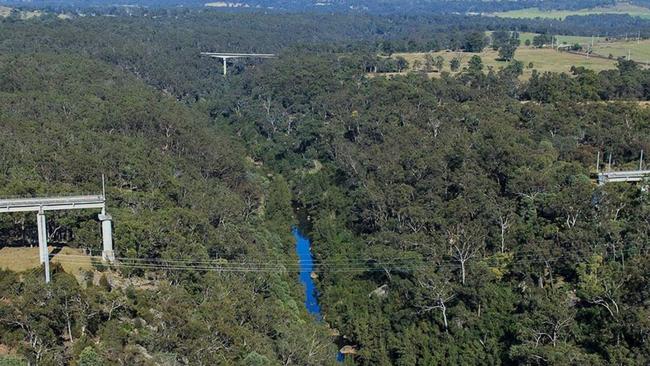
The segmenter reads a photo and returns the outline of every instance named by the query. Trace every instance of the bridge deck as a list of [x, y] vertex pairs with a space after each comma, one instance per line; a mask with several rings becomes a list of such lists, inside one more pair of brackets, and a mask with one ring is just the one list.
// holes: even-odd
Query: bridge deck
[[246, 53], [229, 53], [207, 52], [201, 52], [201, 55], [213, 57], [218, 58], [231, 58], [244, 57], [267, 58], [271, 58], [278, 57], [274, 54], [268, 54]]
[[100, 208], [105, 208], [105, 198], [100, 195], [85, 195], [83, 196], [52, 197], [17, 198], [11, 199], [0, 199], [0, 213], [14, 212], [45, 211], [77, 209]]
[[601, 184], [612, 182], [636, 182], [644, 180], [646, 177], [650, 177], [650, 170], [636, 170], [632, 171], [622, 171], [602, 172], [598, 174], [598, 182]]

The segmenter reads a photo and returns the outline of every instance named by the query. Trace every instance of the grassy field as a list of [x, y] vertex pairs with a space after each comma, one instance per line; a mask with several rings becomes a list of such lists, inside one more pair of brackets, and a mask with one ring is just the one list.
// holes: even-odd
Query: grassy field
[[647, 64], [650, 63], [650, 40], [628, 41], [620, 40], [622, 41], [608, 42], [602, 42], [594, 44], [593, 52], [605, 56], [611, 55], [615, 58], [628, 56], [628, 50], [631, 59], [638, 62]]
[[[629, 52], [631, 59], [638, 62], [646, 64], [650, 64], [650, 40], [637, 40], [632, 37], [628, 40], [622, 39], [612, 40], [608, 40], [604, 37], [593, 37], [594, 46], [593, 53], [606, 57], [611, 54], [614, 59], [621, 57], [627, 57]], [[579, 44], [586, 48], [592, 41], [592, 37], [580, 36], [571, 36], [557, 35], [556, 37], [561, 44]], [[536, 34], [534, 33], [520, 32], [521, 48], [524, 48], [523, 44], [528, 38], [532, 43], [532, 39]]]
[[[39, 258], [39, 251], [38, 247], [5, 247], [0, 250], [0, 268], [11, 270], [17, 272], [22, 272], [40, 267]], [[84, 274], [84, 272], [93, 270], [93, 265], [89, 257], [76, 257], [73, 264], [70, 260], [60, 261], [55, 254], [51, 261], [53, 263], [60, 263], [65, 271], [78, 277]], [[58, 254], [83, 256], [83, 251], [73, 248], [63, 247]], [[52, 253], [55, 249], [49, 246], [49, 252]]]
[[[34, 10], [36, 11], [19, 11], [18, 14], [20, 18], [24, 20], [33, 18], [34, 17], [39, 17], [45, 14], [45, 13], [39, 10]], [[0, 17], [3, 18], [9, 17], [12, 13], [12, 8], [0, 5]]]
[[612, 7], [599, 7], [587, 9], [573, 10], [555, 10], [547, 11], [536, 8], [530, 8], [486, 14], [492, 16], [512, 18], [542, 18], [563, 19], [568, 16], [577, 15], [604, 14], [626, 14], [643, 18], [650, 18], [650, 9], [626, 3], [620, 3]]
[[[553, 72], [569, 72], [572, 66], [582, 66], [597, 71], [615, 68], [615, 60], [608, 60], [597, 58], [588, 58], [581, 56], [564, 52], [558, 52], [551, 49], [543, 49], [528, 47], [519, 47], [514, 55], [516, 59], [523, 62], [525, 67], [522, 79], [529, 79], [534, 68], [540, 72], [548, 71]], [[496, 70], [506, 66], [508, 62], [502, 61], [497, 61], [497, 52], [491, 49], [487, 49], [480, 53], [449, 52], [445, 51], [437, 52], [433, 53], [434, 57], [440, 54], [445, 60], [445, 64], [442, 70], [451, 72], [449, 62], [452, 58], [457, 56], [461, 58], [461, 69], [467, 66], [468, 61], [473, 55], [477, 55], [481, 57], [486, 68], [492, 67]], [[413, 64], [417, 60], [423, 64], [426, 53], [395, 53], [394, 57], [402, 56], [408, 61], [412, 71]], [[529, 63], [533, 63], [533, 68], [528, 68]], [[435, 76], [440, 74], [434, 72], [429, 75]]]
[[[562, 44], [576, 44], [587, 45], [591, 43], [593, 37], [581, 36], [575, 36], [555, 35], [556, 39]], [[520, 32], [519, 37], [521, 42], [521, 46], [524, 46], [526, 40], [530, 40], [532, 45], [533, 38], [538, 34], [529, 32]], [[594, 37], [594, 43], [600, 42], [604, 42], [605, 38], [603, 37]]]
[[4, 6], [0, 6], [0, 17], [7, 17], [11, 14], [12, 8], [6, 7]]
[[20, 13], [20, 17], [23, 21], [24, 20], [30, 19], [36, 17], [40, 17], [44, 15], [45, 13], [39, 10], [34, 10], [36, 11], [21, 11]]

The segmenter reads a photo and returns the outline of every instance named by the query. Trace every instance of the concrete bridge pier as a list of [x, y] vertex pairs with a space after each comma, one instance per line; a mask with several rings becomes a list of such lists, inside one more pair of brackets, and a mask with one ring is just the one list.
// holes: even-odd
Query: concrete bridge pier
[[113, 247], [112, 234], [112, 216], [106, 213], [103, 209], [102, 213], [98, 216], [102, 226], [102, 236], [103, 246], [102, 257], [103, 261], [114, 262], [115, 258]]
[[46, 218], [43, 210], [41, 209], [37, 214], [37, 227], [38, 231], [39, 251], [39, 255], [40, 263], [45, 265], [45, 283], [50, 283], [49, 254], [47, 243], [47, 237]]

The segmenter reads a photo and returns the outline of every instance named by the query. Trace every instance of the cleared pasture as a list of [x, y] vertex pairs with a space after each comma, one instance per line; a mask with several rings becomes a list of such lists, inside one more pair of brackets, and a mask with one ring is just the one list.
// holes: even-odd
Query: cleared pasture
[[597, 14], [626, 14], [647, 19], [650, 18], [650, 9], [626, 3], [621, 3], [610, 7], [598, 7], [586, 9], [572, 10], [542, 10], [538, 8], [529, 8], [485, 14], [498, 17], [511, 18], [538, 18], [563, 19], [569, 16], [575, 16]]
[[[558, 52], [551, 49], [545, 48], [519, 47], [515, 54], [515, 59], [523, 62], [525, 67], [522, 79], [529, 79], [534, 69], [540, 72], [570, 72], [571, 66], [582, 66], [597, 71], [615, 68], [616, 61], [599, 58], [581, 56], [564, 52]], [[507, 61], [497, 61], [498, 53], [489, 48], [480, 53], [472, 53], [445, 51], [435, 52], [431, 53], [435, 57], [439, 55], [445, 59], [443, 71], [451, 72], [450, 66], [450, 62], [454, 57], [458, 57], [461, 61], [461, 69], [466, 68], [471, 57], [477, 55], [481, 57], [486, 70], [490, 68], [497, 70], [508, 65]], [[413, 67], [418, 65], [424, 65], [425, 55], [428, 53], [395, 53], [393, 57], [403, 56], [409, 63], [409, 71], [421, 71], [422, 66], [417, 69]], [[430, 72], [431, 76], [439, 75], [439, 72]], [[532, 68], [529, 67], [532, 62]]]
[[[638, 40], [631, 35], [627, 40], [623, 39], [608, 39], [602, 36], [596, 35], [593, 38], [588, 36], [575, 36], [555, 35], [560, 44], [566, 44], [570, 45], [577, 44], [581, 45], [585, 50], [589, 47], [593, 40], [593, 53], [607, 58], [611, 55], [614, 60], [620, 57], [627, 57], [629, 51], [629, 55], [632, 60], [645, 64], [650, 64], [650, 40]], [[525, 43], [526, 39], [531, 41], [538, 34], [527, 32], [520, 32], [521, 45], [517, 51], [523, 54], [527, 53]]]
[[7, 17], [11, 14], [12, 10], [13, 9], [5, 6], [0, 6], [0, 17]]

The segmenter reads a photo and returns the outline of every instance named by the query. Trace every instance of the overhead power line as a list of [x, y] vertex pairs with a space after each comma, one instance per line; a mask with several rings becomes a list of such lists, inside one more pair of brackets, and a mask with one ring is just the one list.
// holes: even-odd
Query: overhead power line
[[[349, 264], [365, 265], [383, 265], [418, 261], [413, 258], [396, 258], [389, 260], [384, 260], [377, 258], [359, 258], [326, 260], [318, 259], [303, 260], [299, 259], [293, 260], [244, 260], [232, 261], [224, 258], [212, 259], [176, 259], [125, 257], [116, 257], [116, 260], [123, 262], [139, 262], [157, 264], [176, 264], [211, 265], [226, 266], [231, 265], [288, 266], [299, 266], [303, 265], [324, 266], [351, 265]], [[512, 259], [517, 261], [522, 259], [531, 258], [538, 259], [546, 254], [553, 255], [553, 258], [575, 255], [581, 256], [595, 254], [594, 252], [588, 253], [582, 253], [578, 252], [568, 253], [564, 250], [564, 254], [557, 256], [550, 253], [541, 253], [537, 251], [528, 250], [506, 253], [513, 255]], [[102, 258], [97, 256], [66, 254], [50, 254], [52, 258], [70, 257], [71, 258]], [[643, 252], [645, 249], [637, 248], [627, 248], [616, 251], [619, 253], [634, 253]], [[498, 260], [499, 258], [490, 256], [479, 258], [485, 260]], [[456, 262], [452, 259], [441, 259], [443, 261]], [[494, 253], [497, 255], [502, 253]]]
[[[227, 272], [238, 272], [242, 273], [255, 272], [271, 273], [278, 272], [302, 272], [301, 263], [291, 262], [268, 262], [264, 263], [240, 262], [201, 261], [187, 260], [164, 260], [156, 258], [116, 258], [116, 262], [110, 264], [111, 267], [124, 268], [158, 270], [181, 270]], [[367, 272], [402, 271], [415, 270], [429, 267], [457, 269], [459, 264], [452, 258], [434, 262], [409, 259], [397, 260], [386, 262], [367, 260], [334, 261], [330, 262], [325, 261], [312, 263], [311, 272], [348, 272], [352, 273]], [[554, 263], [566, 258], [574, 258], [576, 254], [567, 253], [548, 259], [541, 259], [533, 254], [512, 258], [512, 264], [545, 264]], [[88, 264], [88, 259], [98, 261], [102, 260], [100, 256], [60, 255], [51, 255], [62, 263], [77, 264]], [[633, 250], [620, 250], [620, 254], [629, 254]], [[584, 262], [588, 259], [584, 256], [577, 254]]]

